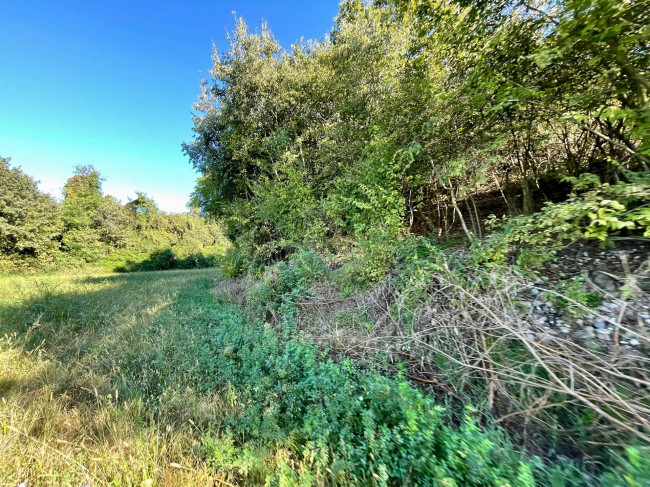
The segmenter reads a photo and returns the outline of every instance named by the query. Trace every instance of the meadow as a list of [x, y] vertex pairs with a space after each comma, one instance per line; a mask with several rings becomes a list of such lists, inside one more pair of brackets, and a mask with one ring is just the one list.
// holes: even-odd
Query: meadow
[[[123, 275], [97, 274], [40, 275], [31, 277], [3, 276], [0, 281], [0, 485], [15, 485], [28, 481], [30, 485], [82, 486], [91, 481], [94, 485], [204, 485], [213, 474], [196, 462], [192, 449], [202, 434], [200, 424], [222, 406], [219, 398], [198, 394], [184, 386], [183, 370], [174, 367], [179, 361], [190, 360], [184, 356], [190, 341], [197, 339], [191, 325], [212, 299], [209, 293], [215, 269], [127, 274]], [[152, 406], [162, 395], [167, 399], [161, 407]]]
[[[167, 214], [143, 191], [125, 203], [103, 192], [101, 171], [91, 165], [76, 166], [59, 199], [42, 192], [36, 179], [0, 156], [0, 487], [262, 485], [266, 486], [649, 487], [650, 479], [650, 28], [649, 0], [477, 1], [343, 0], [328, 36], [283, 47], [265, 22], [257, 30], [237, 16], [192, 107], [193, 137], [181, 147], [199, 176], [184, 214]], [[151, 164], [152, 181], [166, 171]]]
[[[272, 267], [258, 278], [227, 279], [220, 268], [117, 274], [86, 272], [2, 276], [0, 285], [0, 485], [28, 487], [261, 485], [282, 486], [358, 485], [381, 486], [399, 485], [466, 486], [643, 486], [649, 470], [638, 449], [628, 449], [629, 459], [614, 455], [600, 472], [588, 464], [557, 455], [538, 456], [514, 442], [508, 431], [497, 425], [477, 395], [459, 401], [443, 393], [444, 377], [440, 376], [439, 388], [419, 387], [411, 380], [409, 363], [389, 365], [386, 352], [357, 357], [335, 351], [342, 334], [349, 333], [353, 342], [361, 338], [357, 324], [350, 328], [340, 311], [330, 322], [316, 320], [317, 314], [304, 312], [319, 299], [318, 290], [340, 278], [314, 252], [305, 252]], [[329, 325], [340, 330], [327, 344], [317, 342], [327, 334]]]

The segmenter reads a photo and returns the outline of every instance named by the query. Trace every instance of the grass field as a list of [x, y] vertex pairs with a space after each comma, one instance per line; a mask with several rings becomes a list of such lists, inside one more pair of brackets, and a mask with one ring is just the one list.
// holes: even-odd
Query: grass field
[[215, 273], [212, 269], [113, 275], [47, 275], [32, 277], [0, 277], [0, 463], [0, 486], [14, 486], [27, 481], [30, 486], [82, 486], [91, 481], [93, 485], [133, 486], [160, 485], [220, 485], [225, 480], [214, 476], [194, 454], [206, 427], [211, 427], [225, 404], [215, 392], [198, 393], [189, 388], [185, 370], [178, 364], [193, 364], [197, 358], [187, 356], [201, 328], [192, 326], [213, 300], [209, 292]]

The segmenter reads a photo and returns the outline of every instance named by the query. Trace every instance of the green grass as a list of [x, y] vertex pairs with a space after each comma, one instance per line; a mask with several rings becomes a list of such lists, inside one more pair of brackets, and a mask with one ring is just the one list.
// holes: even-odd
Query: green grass
[[184, 324], [189, 323], [213, 301], [209, 292], [215, 269], [113, 275], [87, 274], [0, 278], [0, 362], [0, 485], [14, 485], [26, 481], [39, 486], [80, 486], [92, 478], [92, 485], [210, 485], [218, 479], [195, 454], [195, 447], [204, 434], [202, 425], [223, 414], [219, 393], [197, 394], [185, 386], [181, 370], [171, 371], [167, 357], [182, 361], [188, 340], [197, 339]]

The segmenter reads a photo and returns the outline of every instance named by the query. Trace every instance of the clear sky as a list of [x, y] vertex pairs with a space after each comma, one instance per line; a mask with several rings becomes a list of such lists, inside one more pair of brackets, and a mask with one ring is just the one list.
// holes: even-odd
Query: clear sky
[[266, 19], [277, 39], [286, 47], [301, 38], [321, 38], [327, 33], [338, 10], [338, 0], [253, 0], [74, 0], [0, 0], [0, 156], [12, 158], [12, 164], [41, 182], [41, 189], [59, 197], [64, 183], [78, 164], [93, 164], [105, 177], [103, 190], [126, 203], [136, 190], [147, 192], [164, 211], [183, 212], [197, 177], [181, 150], [181, 143], [192, 139], [191, 105], [195, 101], [201, 77], [209, 75], [213, 40], [220, 50], [227, 49], [226, 32], [234, 27], [233, 11], [244, 18], [251, 28], [257, 28]]

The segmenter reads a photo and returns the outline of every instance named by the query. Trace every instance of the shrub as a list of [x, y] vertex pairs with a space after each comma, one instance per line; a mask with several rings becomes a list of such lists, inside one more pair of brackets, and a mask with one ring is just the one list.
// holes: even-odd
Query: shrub
[[411, 481], [420, 485], [501, 486], [509, 482], [513, 485], [534, 486], [534, 467], [523, 461], [499, 431], [479, 429], [469, 409], [459, 421], [459, 427], [453, 425], [445, 409], [398, 377], [390, 378], [362, 370], [352, 361], [334, 362], [327, 359], [311, 344], [294, 337], [281, 339], [273, 329], [259, 322], [247, 325], [235, 307], [223, 306], [212, 311], [207, 342], [200, 345], [200, 374], [194, 379], [202, 388], [230, 384], [237, 393], [238, 413], [227, 418], [224, 425], [238, 441], [224, 443], [207, 436], [203, 444], [209, 461], [218, 466], [236, 471], [253, 479], [276, 472], [276, 466], [265, 466], [249, 452], [248, 447], [287, 448], [294, 459], [294, 465], [308, 466], [318, 484], [328, 480], [341, 484], [373, 483], [381, 486]]
[[[528, 309], [517, 304], [528, 282], [520, 273], [503, 268], [486, 270], [474, 267], [468, 252], [443, 253], [436, 242], [420, 237], [397, 242], [389, 251], [392, 269], [380, 282], [367, 291], [339, 289], [341, 274], [350, 268], [336, 269], [337, 278], [309, 252], [296, 255], [271, 267], [249, 288], [245, 302], [250, 316], [264, 321], [268, 335], [257, 340], [276, 343], [267, 356], [276, 356], [299, 336], [316, 336], [323, 350], [308, 360], [301, 349], [291, 348], [291, 355], [304, 362], [324, 361], [329, 346], [340, 362], [331, 364], [354, 369], [349, 379], [364, 385], [364, 397], [373, 388], [365, 380], [375, 383], [383, 380], [374, 371], [389, 373], [401, 369], [412, 379], [454, 396], [452, 411], [463, 411], [463, 405], [476, 404], [483, 425], [491, 424], [491, 414], [495, 414], [516, 440], [545, 458], [544, 462], [529, 461], [530, 473], [539, 485], [566, 486], [595, 485], [601, 471], [616, 466], [623, 472], [637, 472], [600, 444], [618, 442], [622, 446], [640, 444], [645, 436], [642, 407], [647, 401], [647, 391], [636, 381], [647, 358], [639, 357], [625, 364], [602, 349], [589, 349], [582, 341], [531, 329]], [[551, 301], [568, 312], [593, 321], [597, 314], [598, 296], [586, 290], [582, 276], [560, 282]], [[267, 409], [279, 415], [287, 409], [269, 404], [255, 415]], [[396, 382], [391, 382], [391, 397], [399, 395], [394, 386], [406, 377], [398, 372]], [[396, 471], [395, 460], [382, 465], [390, 472]], [[273, 397], [289, 393], [289, 386], [283, 386]], [[320, 453], [330, 458], [334, 450], [332, 445]], [[284, 381], [286, 369], [276, 379], [269, 368], [272, 380]], [[338, 371], [329, 371], [329, 380], [337, 381]], [[284, 429], [274, 421], [272, 430], [279, 434]], [[435, 430], [450, 424], [446, 415]], [[388, 435], [382, 432], [368, 437], [387, 439]], [[391, 398], [384, 397], [375, 402], [390, 404]], [[309, 342], [296, 342], [302, 347], [312, 347]], [[342, 416], [328, 420], [339, 425]], [[640, 430], [637, 436], [626, 425]], [[315, 395], [334, 395], [328, 390]], [[362, 358], [362, 362], [351, 361], [349, 357]], [[308, 406], [300, 405], [301, 416]], [[418, 444], [407, 448], [425, 448]]]
[[[629, 174], [630, 182], [611, 185], [599, 185], [580, 193], [574, 192], [567, 201], [560, 203], [549, 203], [539, 213], [512, 218], [500, 223], [494, 217], [490, 224], [499, 230], [485, 242], [475, 241], [471, 250], [477, 264], [498, 265], [506, 263], [509, 257], [516, 254], [516, 262], [522, 268], [534, 268], [546, 261], [560, 248], [569, 242], [585, 238], [598, 240], [604, 245], [611, 243], [612, 239], [624, 232], [650, 237], [650, 173], [640, 174]], [[572, 179], [575, 190], [583, 190], [595, 185], [593, 175], [584, 175], [578, 179]]]
[[650, 459], [647, 450], [641, 450], [636, 448], [628, 447], [624, 456], [618, 455], [620, 467], [603, 475], [600, 480], [602, 487], [645, 487], [650, 486]]
[[583, 307], [592, 308], [597, 307], [601, 302], [600, 297], [596, 294], [587, 290], [585, 286], [585, 279], [583, 275], [573, 276], [570, 280], [562, 280], [556, 285], [555, 294], [549, 294], [548, 299], [561, 309], [564, 309], [573, 315], [580, 316], [587, 314]]

